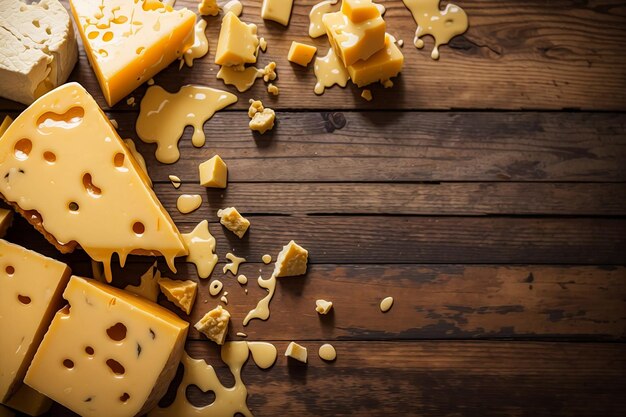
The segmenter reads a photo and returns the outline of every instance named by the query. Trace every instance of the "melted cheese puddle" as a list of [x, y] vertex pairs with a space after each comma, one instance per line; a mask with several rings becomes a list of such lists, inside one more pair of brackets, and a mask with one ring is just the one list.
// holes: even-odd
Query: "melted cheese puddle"
[[328, 88], [336, 84], [342, 87], [345, 87], [349, 78], [349, 74], [331, 47], [329, 49], [327, 55], [323, 57], [316, 57], [314, 66], [314, 70], [317, 81], [314, 90], [315, 94], [319, 95], [324, 93], [325, 88]]
[[185, 64], [189, 67], [193, 67], [193, 61], [204, 56], [208, 53], [209, 49], [209, 45], [208, 40], [206, 36], [205, 30], [207, 25], [207, 21], [203, 19], [199, 19], [195, 26], [195, 37], [194, 44], [184, 53], [183, 57]]
[[252, 358], [259, 368], [263, 369], [267, 369], [271, 367], [276, 361], [277, 357], [277, 349], [273, 344], [265, 342], [248, 342], [248, 346], [252, 355]]
[[386, 312], [390, 310], [393, 305], [394, 301], [393, 297], [387, 297], [383, 299], [380, 304], [380, 309], [382, 312]]
[[405, 6], [409, 9], [412, 14], [414, 19], [418, 26], [415, 33], [414, 44], [419, 49], [424, 48], [424, 42], [421, 38], [426, 35], [430, 35], [434, 38], [435, 44], [431, 54], [432, 59], [439, 59], [439, 47], [448, 43], [452, 38], [465, 32], [468, 27], [468, 17], [464, 10], [460, 7], [451, 3], [447, 4], [443, 11], [439, 9], [440, 0], [403, 0]]
[[197, 271], [199, 278], [207, 278], [209, 277], [218, 261], [218, 257], [215, 253], [216, 241], [209, 231], [208, 220], [204, 220], [196, 226], [192, 232], [186, 234], [182, 234], [183, 239], [189, 251], [189, 255], [186, 257], [186, 261], [192, 263], [196, 266]]
[[323, 344], [319, 349], [318, 353], [320, 358], [326, 361], [334, 361], [336, 358], [336, 351], [334, 347], [330, 344]]
[[310, 19], [309, 29], [308, 33], [311, 38], [316, 38], [321, 36], [326, 35], [326, 31], [322, 21], [322, 16], [327, 13], [335, 11], [339, 9], [339, 5], [335, 6], [339, 0], [327, 0], [319, 3], [313, 6], [309, 14], [309, 21]]
[[247, 67], [241, 71], [237, 70], [232, 67], [222, 66], [216, 76], [217, 79], [221, 79], [227, 85], [234, 85], [239, 92], [244, 92], [251, 88], [256, 79], [263, 77], [264, 71], [253, 66]]
[[196, 210], [201, 206], [202, 202], [202, 197], [197, 194], [192, 195], [186, 194], [182, 194], [184, 195], [179, 196], [177, 200], [177, 209], [183, 214], [187, 214], [192, 212]]
[[231, 253], [227, 253], [226, 258], [232, 262], [230, 263], [229, 263], [223, 267], [223, 271], [224, 275], [227, 271], [230, 271], [233, 275], [237, 275], [238, 271], [238, 269], [241, 263], [246, 262], [246, 258], [238, 257]]
[[140, 114], [137, 120], [136, 129], [138, 135], [145, 143], [157, 143], [156, 157], [159, 162], [168, 164], [176, 162], [180, 157], [178, 143], [186, 126], [191, 125], [194, 129], [191, 141], [195, 147], [202, 147], [206, 140], [203, 129], [204, 123], [218, 111], [236, 102], [237, 98], [234, 94], [224, 91], [202, 86], [189, 85], [183, 86], [177, 93], [170, 93], [156, 85], [148, 88], [140, 106]]
[[221, 291], [223, 287], [223, 283], [221, 281], [217, 280], [213, 280], [210, 285], [209, 292], [211, 296], [217, 296]]
[[270, 315], [269, 305], [274, 294], [276, 286], [276, 278], [273, 274], [269, 279], [265, 280], [261, 277], [258, 278], [258, 285], [262, 288], [268, 290], [268, 294], [258, 302], [257, 306], [247, 314], [243, 321], [243, 325], [246, 327], [250, 320], [254, 319], [267, 320]]

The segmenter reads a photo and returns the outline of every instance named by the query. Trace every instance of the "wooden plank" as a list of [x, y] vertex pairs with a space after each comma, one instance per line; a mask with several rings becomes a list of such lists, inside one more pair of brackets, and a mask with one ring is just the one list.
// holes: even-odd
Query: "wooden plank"
[[[360, 90], [353, 86], [343, 89], [334, 87], [318, 98], [313, 92], [315, 81], [312, 64], [306, 69], [289, 63], [286, 58], [292, 39], [318, 45], [320, 56], [326, 53], [328, 43], [325, 37], [313, 40], [308, 37], [308, 13], [317, 0], [305, 0], [294, 4], [291, 22], [288, 29], [272, 22], [263, 22], [260, 17], [260, 2], [245, 2], [243, 20], [259, 25], [259, 34], [268, 40], [268, 52], [260, 57], [259, 64], [264, 65], [273, 60], [277, 62], [281, 93], [277, 100], [270, 99], [275, 108], [325, 108], [447, 109], [451, 108], [550, 109], [576, 108], [606, 110], [623, 110], [626, 106], [625, 74], [626, 56], [622, 51], [626, 35], [626, 16], [620, 12], [620, 2], [616, 0], [585, 2], [566, 0], [555, 2], [514, 0], [500, 6], [488, 0], [464, 0], [461, 5], [467, 11], [470, 21], [470, 31], [442, 48], [441, 59], [435, 62], [428, 56], [433, 43], [427, 38], [425, 50], [419, 51], [411, 45], [416, 26], [409, 12], [400, 1], [385, 1], [388, 32], [405, 41], [405, 68], [392, 89], [373, 86], [374, 101], [369, 103], [360, 98]], [[235, 91], [215, 78], [217, 67], [213, 63], [219, 30], [219, 18], [209, 18], [208, 33], [210, 48], [209, 55], [195, 62], [193, 68], [179, 70], [177, 61], [156, 77], [156, 81], [171, 90], [192, 82]], [[80, 61], [71, 78], [82, 83], [104, 105], [101, 94], [81, 46]], [[236, 108], [245, 108], [250, 97], [268, 98], [265, 84], [259, 81], [249, 92], [242, 94]], [[187, 6], [193, 10], [198, 6], [196, 0], [179, 0], [176, 6]], [[21, 108], [18, 104], [2, 100], [0, 110]], [[137, 99], [144, 95], [145, 86], [132, 93]], [[123, 101], [116, 107], [122, 109], [131, 108]]]
[[[626, 369], [624, 344], [527, 343], [521, 342], [412, 342], [399, 343], [371, 342], [334, 342], [338, 357], [334, 363], [325, 363], [316, 356], [322, 341], [305, 344], [309, 349], [309, 363], [305, 366], [288, 362], [282, 354], [288, 342], [276, 342], [279, 355], [277, 362], [269, 371], [259, 370], [250, 359], [243, 369], [243, 378], [248, 390], [248, 404], [256, 417], [282, 415], [315, 416], [323, 415], [396, 416], [432, 416], [453, 415], [476, 416], [530, 415], [537, 416], [621, 416], [626, 403], [624, 396]], [[233, 382], [232, 375], [221, 362], [214, 343], [192, 342], [186, 347], [192, 357], [205, 359], [216, 368], [218, 375], [227, 387]], [[191, 388], [187, 394], [191, 402], [199, 405], [210, 403], [213, 397]], [[72, 414], [56, 405], [50, 415], [67, 416]]]

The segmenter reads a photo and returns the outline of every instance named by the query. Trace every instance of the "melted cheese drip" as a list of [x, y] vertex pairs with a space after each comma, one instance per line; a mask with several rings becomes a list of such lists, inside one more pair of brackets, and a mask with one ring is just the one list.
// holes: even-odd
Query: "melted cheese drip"
[[439, 9], [440, 0], [403, 0], [404, 4], [411, 12], [415, 21], [418, 25], [415, 33], [414, 44], [419, 49], [424, 48], [424, 41], [420, 38], [426, 35], [430, 35], [434, 38], [435, 44], [431, 54], [432, 59], [439, 59], [439, 47], [448, 43], [452, 38], [465, 32], [468, 27], [468, 17], [464, 10], [460, 7], [451, 3], [447, 4], [443, 11]]
[[234, 14], [238, 17], [240, 16], [243, 10], [243, 6], [241, 2], [238, 0], [229, 0], [223, 7], [223, 11], [224, 15], [230, 12]]
[[269, 279], [265, 280], [261, 277], [258, 278], [258, 285], [262, 288], [268, 290], [268, 294], [258, 302], [257, 306], [247, 314], [243, 321], [243, 325], [246, 327], [250, 320], [254, 319], [267, 320], [270, 315], [269, 305], [274, 294], [276, 286], [276, 278], [273, 274]]
[[321, 36], [326, 35], [325, 27], [322, 22], [322, 16], [327, 13], [335, 11], [339, 9], [339, 6], [335, 6], [339, 0], [327, 0], [319, 3], [313, 6], [309, 14], [309, 21], [310, 19], [309, 29], [308, 33], [311, 38], [316, 38]]
[[251, 88], [256, 79], [263, 77], [264, 71], [253, 66], [247, 67], [241, 71], [234, 67], [222, 66], [218, 72], [216, 78], [223, 80], [226, 85], [232, 85], [236, 87], [239, 92], [244, 92]]
[[247, 284], [248, 280], [248, 278], [244, 275], [242, 274], [237, 277], [237, 282], [238, 280], [239, 284], [243, 285]]
[[386, 312], [390, 310], [394, 302], [394, 301], [393, 297], [387, 297], [383, 299], [380, 304], [380, 309], [382, 312]]
[[185, 127], [189, 125], [195, 129], [191, 141], [195, 147], [202, 147], [206, 140], [203, 129], [203, 124], [214, 115], [214, 113], [236, 102], [238, 97], [228, 92], [207, 87], [190, 85], [183, 86], [177, 93], [169, 93], [159, 86], [155, 85], [148, 88], [141, 104], [140, 114], [137, 120], [136, 129], [139, 136], [145, 143], [157, 143], [156, 157], [159, 162], [168, 164], [176, 162], [179, 158], [178, 142], [182, 135]]
[[349, 78], [348, 73], [343, 65], [331, 47], [329, 49], [327, 55], [323, 57], [316, 57], [314, 66], [314, 70], [317, 81], [314, 90], [315, 94], [319, 95], [324, 93], [325, 88], [328, 88], [336, 84], [342, 87], [345, 87]]
[[223, 271], [224, 275], [227, 271], [230, 271], [233, 275], [237, 275], [238, 271], [238, 269], [241, 263], [246, 262], [246, 258], [238, 257], [231, 253], [227, 253], [226, 258], [232, 262], [230, 263], [229, 263], [223, 267]]
[[178, 189], [181, 185], [182, 181], [181, 180], [178, 176], [174, 175], [169, 175], [168, 177], [174, 188]]
[[199, 278], [207, 278], [209, 277], [218, 261], [218, 257], [215, 253], [216, 241], [209, 231], [208, 220], [204, 220], [196, 226], [192, 232], [182, 235], [184, 241], [190, 252], [185, 261], [193, 263], [196, 267]]
[[193, 61], [204, 56], [208, 53], [209, 49], [209, 45], [208, 40], [206, 36], [205, 30], [207, 25], [207, 21], [203, 19], [199, 19], [195, 26], [195, 33], [194, 44], [185, 52], [183, 56], [185, 64], [189, 67], [193, 67]]
[[262, 260], [264, 264], [269, 264], [272, 260], [272, 259], [271, 255], [267, 254], [266, 254], [262, 256]]
[[210, 285], [209, 292], [211, 296], [217, 296], [221, 291], [223, 287], [223, 285], [221, 281], [217, 280], [213, 280]]
[[184, 195], [179, 196], [177, 200], [177, 209], [183, 214], [187, 214], [192, 212], [196, 210], [201, 206], [202, 202], [202, 197], [197, 194], [192, 195], [186, 194], [182, 194]]
[[276, 361], [277, 357], [277, 349], [273, 344], [265, 342], [248, 342], [248, 346], [252, 355], [252, 357], [257, 366], [262, 369], [267, 369], [271, 367]]
[[319, 349], [318, 353], [321, 359], [325, 360], [326, 361], [334, 361], [336, 358], [336, 351], [334, 347], [330, 344], [323, 344]]

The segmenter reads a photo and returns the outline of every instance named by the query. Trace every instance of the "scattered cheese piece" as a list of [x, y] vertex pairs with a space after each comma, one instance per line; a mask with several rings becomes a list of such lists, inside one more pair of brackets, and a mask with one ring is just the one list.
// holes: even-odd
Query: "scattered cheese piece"
[[274, 127], [275, 113], [273, 109], [265, 108], [260, 100], [254, 100], [250, 99], [250, 106], [248, 112], [248, 114], [251, 119], [249, 123], [250, 129], [260, 132], [262, 134], [268, 130], [270, 130]]
[[209, 292], [211, 296], [217, 296], [221, 291], [223, 287], [223, 286], [222, 282], [218, 280], [213, 280], [210, 285]]
[[223, 267], [223, 272], [225, 275], [227, 271], [230, 271], [233, 275], [237, 275], [240, 264], [246, 262], [246, 259], [242, 257], [238, 257], [235, 255], [231, 253], [227, 253], [226, 258], [232, 262], [227, 264]]
[[246, 276], [242, 274], [237, 277], [237, 282], [238, 280], [239, 284], [243, 285], [247, 284], [248, 280]]
[[371, 101], [373, 98], [371, 91], [372, 90], [366, 89], [364, 89], [361, 94], [361, 97], [367, 101]]
[[317, 300], [316, 301], [316, 310], [319, 314], [324, 315], [328, 314], [328, 313], [333, 306], [332, 302], [321, 299]]
[[199, 165], [199, 169], [200, 185], [205, 187], [220, 188], [226, 188], [227, 184], [227, 167], [226, 165], [219, 155], [215, 155], [210, 159]]
[[325, 35], [326, 31], [324, 26], [322, 22], [322, 17], [326, 14], [337, 9], [336, 5], [339, 0], [326, 0], [318, 3], [313, 6], [309, 14], [309, 21], [310, 21], [308, 34], [312, 38], [316, 38]]
[[9, 227], [11, 226], [13, 217], [13, 211], [1, 208], [0, 209], [0, 238], [4, 237]]
[[326, 361], [334, 361], [336, 358], [336, 351], [334, 347], [330, 344], [323, 344], [319, 349], [318, 354], [320, 358]]
[[198, 5], [198, 13], [203, 16], [217, 16], [219, 12], [219, 8], [217, 4], [216, 0], [200, 0], [200, 2]]
[[197, 224], [193, 231], [189, 233], [183, 234], [184, 241], [189, 250], [189, 254], [186, 259], [187, 262], [193, 263], [196, 267], [198, 276], [203, 279], [209, 277], [218, 261], [218, 257], [215, 253], [216, 241], [210, 232], [207, 219]]
[[281, 24], [284, 26], [288, 26], [292, 10], [293, 0], [263, 0], [262, 8], [261, 13], [262, 18], [266, 20], [271, 20]]
[[289, 242], [289, 244], [285, 245], [279, 254], [276, 261], [273, 276], [277, 277], [296, 276], [305, 274], [307, 269], [308, 251], [300, 246], [293, 240]]
[[249, 104], [250, 102], [250, 105], [248, 111], [248, 115], [251, 119], [257, 112], [261, 112], [264, 110], [264, 106], [260, 100], [256, 100], [250, 99]]
[[269, 264], [272, 260], [272, 259], [271, 255], [267, 254], [264, 254], [262, 257], [262, 262], [265, 264]]
[[188, 315], [189, 315], [195, 301], [197, 292], [197, 283], [190, 280], [183, 281], [179, 280], [174, 280], [167, 278], [161, 278], [158, 282], [161, 291], [166, 297], [170, 301], [183, 310]]
[[136, 105], [135, 98], [131, 96], [126, 101], [127, 105], [132, 106], [130, 107], [135, 107]]
[[397, 44], [399, 47], [403, 47], [404, 43], [405, 42], [401, 39], [400, 38], [397, 42]]
[[219, 345], [223, 345], [225, 341], [228, 331], [228, 327], [230, 319], [230, 313], [219, 304], [216, 308], [206, 313], [194, 326], [197, 330], [205, 335], [208, 339], [213, 341]]
[[177, 200], [177, 209], [183, 214], [187, 214], [192, 212], [196, 210], [200, 207], [202, 203], [202, 199], [201, 195], [197, 194], [192, 195], [186, 194], [182, 194], [184, 195], [179, 196]]
[[347, 67], [348, 72], [352, 81], [359, 87], [367, 85], [374, 82], [379, 82], [383, 83], [391, 78], [396, 76], [402, 69], [404, 61], [403, 55], [397, 46], [392, 40], [391, 36], [387, 34], [385, 37], [385, 47], [366, 60], [361, 60]]
[[382, 312], [386, 312], [390, 310], [393, 305], [394, 301], [393, 297], [387, 297], [383, 299], [380, 304], [380, 309]]
[[[262, 36], [259, 40], [259, 48], [262, 52], [266, 52], [267, 46], [267, 42], [265, 38], [263, 37]], [[258, 55], [258, 50], [257, 52], [257, 57]]]
[[[109, 120], [111, 124], [112, 124], [114, 128], [119, 130], [119, 126], [118, 122], [114, 119], [111, 119]], [[128, 140], [133, 141], [130, 139], [125, 139], [125, 141]]]
[[244, 236], [250, 225], [250, 222], [246, 219], [233, 207], [218, 210], [217, 215], [220, 219], [220, 223], [240, 238]]
[[247, 337], [247, 334], [242, 332], [237, 332], [236, 335], [240, 337], [244, 337], [243, 338]]
[[[21, 384], [17, 390], [6, 403], [6, 405], [19, 412], [32, 416], [39, 416], [47, 412], [53, 404], [52, 400], [35, 390], [25, 384]], [[2, 406], [0, 404], [0, 417], [3, 416], [1, 409]]]
[[263, 78], [266, 83], [274, 80], [277, 78], [276, 67], [276, 63], [274, 62], [270, 62], [269, 64], [264, 67], [263, 74]]
[[238, 0], [230, 0], [223, 6], [223, 10], [224, 14], [231, 12], [237, 16], [239, 17], [243, 11], [243, 7], [242, 3]]
[[219, 36], [215, 59], [215, 63], [219, 65], [229, 66], [233, 66], [256, 62], [256, 52], [259, 42], [257, 35], [257, 27], [253, 24], [247, 24], [243, 22], [233, 13], [229, 12], [223, 18]]
[[284, 356], [290, 357], [303, 363], [307, 363], [307, 349], [304, 347], [292, 341], [289, 344], [285, 352]]
[[393, 87], [394, 83], [389, 79], [382, 81], [384, 88], [389, 88]]
[[324, 93], [325, 88], [328, 88], [336, 84], [341, 87], [345, 87], [349, 78], [348, 72], [339, 58], [331, 47], [328, 51], [326, 56], [322, 57], [316, 57], [314, 67], [314, 71], [316, 78], [316, 83], [314, 89], [315, 94], [319, 95]]
[[[142, 415], [154, 407], [165, 393], [174, 376], [183, 351], [189, 325], [169, 311], [143, 298], [95, 281], [72, 276], [63, 295], [70, 304], [56, 314], [26, 374], [25, 383], [78, 414], [101, 417]], [[53, 384], [49, 381], [63, 381]]]
[[272, 95], [277, 96], [279, 95], [279, 88], [275, 85], [271, 83], [269, 83], [267, 89], [268, 93]]
[[154, 79], [152, 78], [151, 78], [147, 81], [147, 85], [150, 86], [154, 85], [155, 83]]
[[132, 285], [128, 285], [123, 289], [125, 290], [143, 297], [153, 302], [157, 302], [159, 291], [159, 287], [160, 271], [156, 268], [157, 264], [156, 261], [140, 278], [140, 282], [138, 286]]
[[182, 182], [180, 178], [178, 176], [174, 175], [169, 175], [168, 177], [174, 188], [178, 189], [181, 186]]
[[226, 294], [225, 294], [219, 299], [226, 305], [228, 304], [228, 300], [226, 296]]
[[317, 47], [310, 45], [293, 41], [288, 53], [288, 59], [289, 61], [305, 67], [310, 63], [314, 56], [317, 51]]

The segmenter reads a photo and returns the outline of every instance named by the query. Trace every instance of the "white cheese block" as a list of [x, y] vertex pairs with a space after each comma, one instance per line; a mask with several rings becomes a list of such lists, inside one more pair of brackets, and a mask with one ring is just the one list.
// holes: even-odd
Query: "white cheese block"
[[0, 0], [0, 96], [29, 105], [37, 98], [65, 82], [69, 76], [77, 60], [78, 54], [76, 38], [69, 14], [62, 4], [57, 0], [40, 0], [39, 3], [27, 4], [19, 0]]

